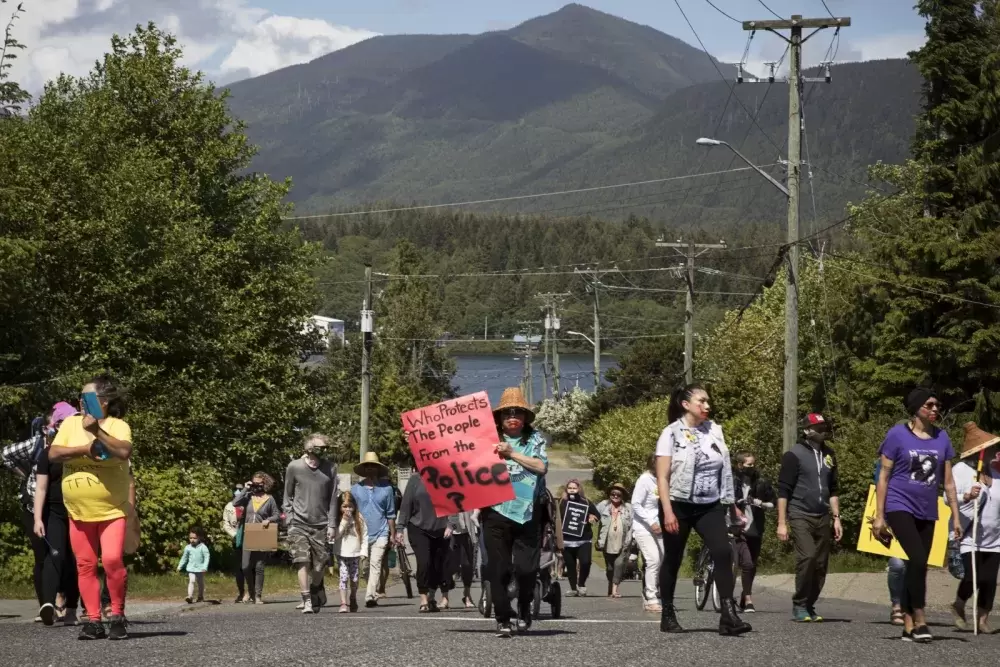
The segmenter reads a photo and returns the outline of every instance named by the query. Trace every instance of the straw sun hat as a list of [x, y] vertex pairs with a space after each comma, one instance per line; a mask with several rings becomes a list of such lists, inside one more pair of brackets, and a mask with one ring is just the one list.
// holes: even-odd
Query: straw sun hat
[[373, 467], [377, 468], [379, 472], [375, 473], [375, 476], [384, 476], [388, 474], [389, 470], [387, 466], [380, 462], [377, 454], [373, 452], [367, 452], [361, 462], [354, 467], [354, 473], [360, 477], [367, 477], [369, 468]]
[[993, 435], [982, 430], [973, 422], [969, 422], [964, 425], [964, 434], [962, 450], [960, 458], [965, 458], [976, 454], [989, 447], [1000, 443], [1000, 437]]
[[530, 424], [534, 421], [535, 413], [528, 404], [521, 389], [516, 387], [511, 387], [504, 390], [501, 397], [499, 405], [493, 410], [494, 416], [499, 416], [503, 410], [513, 408], [520, 409], [526, 412], [527, 416], [525, 424]]

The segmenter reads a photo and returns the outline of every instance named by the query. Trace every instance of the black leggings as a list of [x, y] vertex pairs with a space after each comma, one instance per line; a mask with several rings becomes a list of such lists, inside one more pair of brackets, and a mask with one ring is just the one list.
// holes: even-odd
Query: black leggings
[[756, 564], [759, 558], [762, 544], [762, 537], [758, 536], [744, 536], [735, 543], [736, 561], [739, 565], [741, 570], [742, 596], [751, 596], [754, 581], [756, 573]]
[[509, 623], [513, 614], [508, 593], [512, 578], [517, 584], [518, 604], [523, 609], [529, 609], [533, 598], [540, 560], [540, 526], [535, 520], [520, 524], [491, 509], [484, 509], [480, 517], [486, 551], [486, 564], [485, 568], [491, 591], [497, 623]]
[[447, 593], [452, 587], [445, 576], [445, 570], [447, 566], [449, 540], [441, 534], [434, 534], [426, 531], [410, 523], [407, 527], [409, 541], [414, 551], [417, 563], [416, 579], [418, 591], [421, 595], [431, 594], [439, 587], [442, 593]]
[[471, 589], [474, 571], [474, 562], [475, 556], [470, 534], [465, 533], [452, 535], [449, 553], [449, 564], [446, 576], [450, 579], [456, 575], [460, 575], [464, 590]]
[[894, 511], [885, 513], [885, 519], [907, 556], [907, 564], [901, 601], [901, 608], [904, 613], [912, 615], [915, 610], [922, 610], [926, 605], [926, 579], [929, 556], [933, 539], [935, 521], [915, 518], [910, 512]]
[[[590, 572], [592, 561], [592, 543], [588, 542], [583, 545], [576, 547], [564, 547], [563, 552], [564, 560], [567, 571], [568, 580], [571, 590], [577, 590], [578, 586], [585, 587]], [[579, 562], [579, 575], [576, 567]]]
[[22, 525], [31, 547], [33, 554], [34, 561], [33, 568], [33, 583], [39, 608], [43, 603], [43, 575], [45, 555], [48, 549], [44, 541], [34, 534], [34, 518], [33, 513], [22, 506]]
[[688, 538], [692, 528], [698, 533], [709, 550], [714, 566], [714, 576], [721, 600], [732, 599], [735, 584], [733, 570], [733, 550], [730, 543], [725, 518], [725, 509], [721, 503], [701, 504], [673, 501], [672, 508], [680, 528], [676, 534], [664, 531], [664, 558], [659, 577], [661, 600], [664, 605], [673, 604], [677, 577], [684, 555]]
[[[979, 591], [977, 602], [978, 610], [984, 613], [989, 613], [993, 607], [997, 584], [998, 570], [1000, 570], [1000, 553], [994, 553], [978, 552], [976, 556], [976, 572]], [[973, 553], [962, 553], [961, 557], [964, 565], [964, 577], [958, 587], [957, 597], [964, 602], [973, 597], [972, 564]]]

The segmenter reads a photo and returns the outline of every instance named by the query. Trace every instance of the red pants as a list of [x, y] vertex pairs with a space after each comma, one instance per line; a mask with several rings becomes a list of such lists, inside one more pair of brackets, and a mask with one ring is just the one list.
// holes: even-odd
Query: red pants
[[80, 594], [89, 617], [93, 620], [100, 620], [101, 608], [101, 587], [98, 575], [98, 552], [103, 563], [107, 586], [111, 599], [112, 615], [123, 616], [124, 610], [127, 573], [123, 559], [126, 528], [126, 518], [121, 518], [100, 522], [86, 522], [70, 519], [69, 535], [73, 551], [76, 557]]

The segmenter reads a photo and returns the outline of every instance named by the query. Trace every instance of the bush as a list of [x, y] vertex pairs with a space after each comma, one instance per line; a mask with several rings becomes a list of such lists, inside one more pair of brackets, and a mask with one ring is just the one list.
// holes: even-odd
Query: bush
[[136, 569], [146, 572], [162, 572], [175, 570], [191, 526], [199, 525], [205, 529], [208, 543], [212, 553], [212, 567], [216, 568], [231, 558], [231, 541], [221, 528], [223, 509], [232, 497], [231, 485], [224, 480], [220, 472], [208, 465], [189, 468], [174, 466], [166, 468], [142, 468], [136, 470], [137, 500], [142, 535], [139, 550], [133, 557]]
[[549, 399], [543, 401], [537, 411], [535, 425], [552, 438], [572, 442], [578, 441], [591, 410], [592, 395], [582, 390], [578, 386], [559, 400]]
[[666, 425], [667, 401], [661, 400], [633, 407], [616, 409], [606, 414], [588, 428], [581, 437], [586, 453], [593, 463], [594, 484], [605, 492], [610, 484], [619, 482], [630, 488], [645, 468], [645, 462], [649, 454], [654, 451], [657, 438]]

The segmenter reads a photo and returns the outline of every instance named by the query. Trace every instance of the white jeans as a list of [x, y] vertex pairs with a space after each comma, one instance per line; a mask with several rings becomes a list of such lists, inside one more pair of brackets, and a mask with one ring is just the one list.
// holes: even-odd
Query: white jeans
[[634, 536], [642, 554], [645, 565], [644, 586], [644, 600], [650, 602], [659, 600], [658, 585], [659, 570], [663, 559], [663, 543], [662, 536], [655, 536], [636, 532]]
[[369, 566], [369, 572], [365, 600], [375, 600], [380, 574], [382, 560], [387, 548], [389, 539], [388, 536], [383, 536], [370, 543], [370, 551], [368, 560]]
[[195, 589], [197, 586], [197, 599], [201, 599], [204, 597], [205, 579], [205, 573], [201, 572], [193, 573], [188, 572], [189, 578], [187, 590], [187, 595], [190, 599], [195, 597]]

